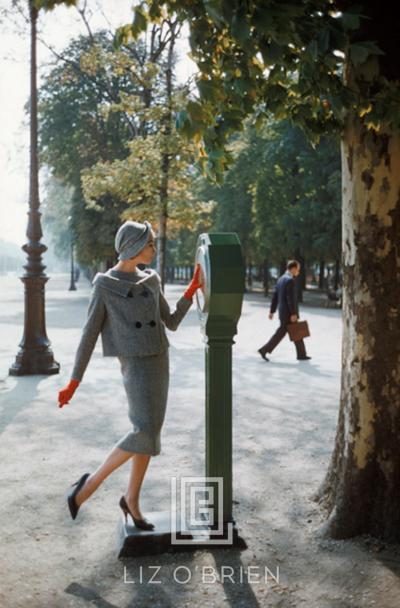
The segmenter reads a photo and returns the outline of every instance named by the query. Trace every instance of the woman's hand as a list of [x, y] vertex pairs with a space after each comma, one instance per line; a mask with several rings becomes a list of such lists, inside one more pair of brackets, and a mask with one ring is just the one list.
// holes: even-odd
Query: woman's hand
[[197, 263], [196, 266], [193, 276], [193, 277], [189, 285], [184, 293], [184, 297], [189, 300], [191, 299], [198, 288], [202, 287], [202, 284], [200, 280], [201, 271], [201, 267], [199, 263]]
[[63, 405], [67, 404], [72, 397], [80, 383], [78, 380], [72, 379], [71, 379], [67, 385], [62, 389], [60, 390], [58, 395], [59, 407], [63, 407]]

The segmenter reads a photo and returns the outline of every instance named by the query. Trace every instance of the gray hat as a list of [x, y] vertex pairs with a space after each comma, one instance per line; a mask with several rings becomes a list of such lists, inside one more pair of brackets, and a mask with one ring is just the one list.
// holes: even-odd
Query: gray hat
[[137, 256], [146, 244], [151, 232], [151, 224], [146, 220], [142, 223], [129, 220], [120, 225], [115, 237], [115, 248], [118, 254], [119, 252], [118, 260], [124, 260]]

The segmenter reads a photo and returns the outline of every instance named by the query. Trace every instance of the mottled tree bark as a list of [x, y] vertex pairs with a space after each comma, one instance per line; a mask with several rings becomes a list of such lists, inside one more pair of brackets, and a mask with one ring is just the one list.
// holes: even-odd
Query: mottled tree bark
[[[338, 425], [334, 449], [329, 469], [316, 497], [327, 509], [329, 515], [325, 525], [325, 533], [338, 539], [368, 533], [384, 540], [400, 541], [400, 325], [399, 310], [400, 286], [400, 130], [381, 121], [378, 130], [367, 130], [358, 116], [349, 111], [342, 137], [343, 237], [342, 269], [343, 275], [343, 327], [341, 392]], [[345, 82], [363, 98], [370, 93], [385, 92], [386, 82], [398, 85], [400, 74], [398, 58], [398, 27], [400, 12], [397, 4], [389, 11], [383, 11], [379, 3], [363, 3], [363, 12], [368, 18], [362, 19], [360, 28], [352, 34], [351, 42], [374, 39], [384, 55], [370, 57], [356, 67], [347, 59], [344, 74]], [[343, 3], [344, 8], [351, 4], [349, 0]]]
[[399, 310], [400, 286], [400, 133], [383, 128], [377, 133], [362, 126], [357, 117], [349, 115], [342, 142], [343, 230], [343, 327], [341, 395], [335, 446], [328, 472], [315, 497], [327, 510], [329, 516], [324, 526], [326, 535], [338, 538], [344, 538], [366, 533], [388, 540], [400, 541], [400, 327]]

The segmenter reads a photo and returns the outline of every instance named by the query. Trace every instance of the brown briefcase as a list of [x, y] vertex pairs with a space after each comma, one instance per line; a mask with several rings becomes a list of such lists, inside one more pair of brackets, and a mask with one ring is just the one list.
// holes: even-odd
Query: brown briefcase
[[288, 326], [288, 330], [289, 336], [291, 341], [298, 341], [306, 337], [310, 336], [309, 328], [307, 321], [297, 321], [293, 323], [288, 323], [287, 328]]

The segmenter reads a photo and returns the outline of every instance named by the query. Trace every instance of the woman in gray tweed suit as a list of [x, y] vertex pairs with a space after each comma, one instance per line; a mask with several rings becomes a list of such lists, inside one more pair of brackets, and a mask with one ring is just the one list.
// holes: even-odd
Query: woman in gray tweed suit
[[139, 494], [150, 457], [160, 453], [160, 435], [165, 415], [169, 382], [169, 342], [164, 329], [176, 330], [192, 303], [193, 294], [201, 284], [199, 280], [200, 266], [196, 267], [192, 281], [177, 303], [175, 311], [171, 313], [168, 303], [161, 290], [161, 278], [155, 270], [148, 268], [142, 271], [136, 268], [137, 264], [150, 264], [155, 252], [154, 234], [149, 222], [140, 223], [127, 220], [118, 230], [115, 237], [115, 245], [119, 262], [105, 273], [97, 273], [93, 280], [93, 287], [88, 308], [87, 319], [77, 351], [69, 384], [59, 392], [59, 407], [68, 403], [82, 379], [98, 337], [101, 332], [103, 356], [118, 356], [128, 401], [132, 429], [118, 441], [103, 463], [91, 474], [85, 472], [68, 496], [68, 502], [72, 518], [75, 519], [80, 506], [98, 487], [110, 473], [131, 458], [131, 473], [126, 494], [121, 497], [120, 504], [126, 518], [129, 513], [137, 527], [149, 529], [155, 526], [142, 516], [139, 505]]

